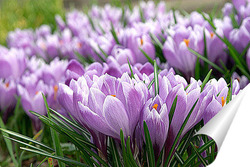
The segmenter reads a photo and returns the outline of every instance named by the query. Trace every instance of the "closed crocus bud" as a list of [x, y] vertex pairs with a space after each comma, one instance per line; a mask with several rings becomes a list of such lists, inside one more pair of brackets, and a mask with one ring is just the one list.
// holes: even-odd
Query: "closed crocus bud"
[[66, 21], [69, 28], [73, 33], [76, 36], [80, 35], [82, 30], [85, 30], [91, 27], [90, 23], [89, 22], [88, 17], [84, 14], [76, 10], [75, 10], [71, 12], [66, 15]]
[[131, 65], [135, 64], [136, 60], [135, 62], [135, 56], [131, 50], [121, 46], [117, 45], [115, 45], [111, 53], [111, 54], [117, 61], [120, 65], [126, 64], [128, 63], [127, 60], [129, 60], [130, 64], [133, 64]]
[[23, 50], [13, 48], [6, 52], [7, 51], [0, 53], [0, 72], [1, 70], [0, 77], [3, 78], [12, 78], [16, 80], [17, 80], [21, 77], [25, 70], [27, 65], [27, 58], [24, 53]]
[[71, 79], [73, 79], [77, 80], [80, 76], [84, 75], [85, 71], [82, 65], [83, 64], [81, 64], [77, 61], [74, 59], [70, 61], [67, 66], [66, 71], [66, 84], [68, 85]]
[[39, 38], [44, 37], [42, 38], [46, 37], [46, 36], [51, 34], [51, 28], [47, 25], [43, 25], [37, 29], [36, 30], [35, 34], [36, 32], [36, 38]]
[[[134, 132], [136, 124], [138, 123], [141, 109], [143, 105], [141, 101], [142, 98], [141, 89], [136, 89], [138, 82], [128, 82], [117, 79], [108, 75], [104, 75], [100, 77], [95, 79], [94, 78], [94, 83], [90, 88], [86, 87], [83, 89], [89, 89], [89, 95], [85, 96], [89, 100], [85, 101], [78, 101], [81, 112], [80, 120], [81, 118], [88, 126], [97, 131], [115, 138], [120, 140], [120, 130], [122, 129], [125, 137], [132, 136]], [[145, 83], [139, 85], [146, 87]], [[130, 79], [130, 77], [128, 76], [125, 78]], [[83, 94], [80, 91], [79, 94]], [[123, 75], [128, 75], [127, 73]]]
[[234, 6], [237, 10], [238, 11], [240, 11], [241, 7], [245, 6], [248, 0], [232, 0], [232, 2]]
[[3, 113], [4, 112], [8, 109], [10, 108], [13, 109], [16, 103], [16, 99], [15, 97], [17, 93], [16, 88], [16, 83], [12, 80], [6, 80], [0, 79], [0, 109]]
[[231, 14], [233, 9], [233, 5], [230, 3], [226, 3], [222, 9], [223, 15], [226, 16], [230, 16], [230, 14]]
[[[141, 127], [143, 127], [143, 124], [144, 120], [145, 121], [148, 127], [149, 132], [154, 149], [155, 155], [158, 157], [161, 150], [164, 145], [165, 142], [167, 137], [169, 125], [169, 119], [168, 114], [169, 112], [166, 105], [161, 98], [157, 95], [156, 97], [152, 99], [152, 98], [147, 101], [142, 111], [141, 122], [140, 120]], [[142, 129], [142, 134], [144, 134], [144, 132], [143, 128]]]
[[25, 54], [29, 56], [33, 56], [35, 53], [35, 42], [34, 32], [33, 34], [32, 30], [23, 30], [17, 29], [14, 31], [9, 33], [7, 40], [8, 46], [16, 48], [21, 49], [25, 52]]
[[66, 69], [68, 65], [68, 61], [66, 60], [59, 60], [59, 58], [56, 58], [48, 64], [44, 66], [43, 67], [41, 74], [41, 78], [44, 82], [45, 84], [53, 86], [60, 82], [64, 82], [66, 78], [65, 79], [65, 75]]
[[235, 29], [231, 31], [229, 39], [230, 41], [240, 54], [242, 52], [249, 42], [250, 36], [250, 17], [249, 17], [245, 19], [244, 19], [242, 23], [242, 24], [239, 29]]
[[232, 76], [232, 80], [237, 80], [239, 82], [240, 88], [241, 89], [245, 88], [249, 82], [249, 81], [246, 76], [242, 75], [243, 76], [239, 76], [235, 71]]
[[[26, 83], [28, 84], [24, 86], [22, 85], [18, 85], [17, 88], [18, 96], [22, 97], [21, 98], [21, 103], [23, 108], [26, 113], [32, 120], [34, 126], [36, 130], [39, 130], [41, 124], [38, 118], [29, 112], [30, 110], [33, 111], [34, 111], [42, 115], [44, 115], [46, 114], [46, 110], [42, 94], [43, 92], [46, 96], [46, 90], [48, 90], [48, 89], [44, 83], [41, 80], [37, 82], [39, 83]], [[29, 79], [27, 78], [22, 78], [25, 79]]]
[[65, 23], [61, 17], [60, 15], [56, 15], [55, 18], [55, 22], [56, 20], [57, 25], [61, 31], [64, 30], [65, 26], [66, 27]]

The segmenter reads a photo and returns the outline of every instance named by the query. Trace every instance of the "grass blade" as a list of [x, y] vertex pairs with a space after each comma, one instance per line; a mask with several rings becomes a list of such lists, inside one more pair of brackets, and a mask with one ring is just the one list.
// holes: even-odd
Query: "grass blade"
[[84, 167], [88, 167], [88, 165], [86, 165], [77, 161], [67, 158], [59, 156], [58, 156], [51, 154], [46, 153], [31, 149], [20, 147], [20, 149], [31, 152], [41, 155], [52, 158], [56, 159], [70, 166], [75, 165]]
[[204, 88], [210, 77], [212, 72], [212, 68], [208, 73], [203, 82], [201, 86], [201, 92], [202, 92]]
[[[63, 156], [62, 148], [61, 147], [59, 138], [57, 133], [54, 129], [50, 128], [51, 135], [53, 143], [55, 150], [57, 156]], [[51, 115], [47, 101], [45, 96], [43, 95], [45, 94], [42, 94], [44, 102], [46, 107], [47, 113], [49, 118], [51, 119]], [[60, 161], [58, 161], [58, 166], [61, 167], [65, 167], [65, 164]]]
[[139, 48], [140, 50], [143, 54], [148, 60], [153, 66], [154, 64], [154, 60], [150, 57], [149, 56], [143, 49]]
[[208, 166], [209, 165], [206, 161], [205, 159], [204, 161], [204, 159], [197, 150], [195, 146], [194, 146], [192, 142], [190, 142], [191, 146], [195, 152], [195, 153], [198, 157], [204, 166]]
[[146, 144], [146, 148], [149, 161], [149, 166], [153, 166], [151, 167], [155, 166], [155, 160], [154, 151], [152, 143], [149, 132], [146, 122], [144, 121], [143, 123], [144, 133]]
[[116, 33], [112, 22], [110, 23], [111, 25], [111, 33], [114, 39], [118, 45], [120, 45], [119, 40]]
[[169, 114], [169, 125], [171, 125], [172, 119], [176, 108], [177, 100], [178, 96], [176, 96], [172, 104]]
[[113, 166], [118, 167], [122, 166], [121, 165], [120, 158], [117, 150], [115, 146], [115, 142], [113, 138], [110, 137], [109, 140], [110, 138], [110, 142], [111, 154], [113, 159], [112, 163], [113, 161]]
[[174, 151], [177, 144], [184, 129], [194, 109], [199, 99], [198, 98], [192, 107], [190, 111], [184, 121], [175, 139], [170, 151], [165, 163], [164, 167], [165, 167], [169, 164], [170, 160], [171, 156], [172, 158], [173, 151]]
[[[8, 151], [15, 166], [18, 166], [18, 163], [16, 159], [15, 158], [13, 151], [12, 143], [9, 139], [4, 137], [4, 140], [6, 144]], [[9, 137], [8, 133], [6, 133], [5, 129], [6, 129], [5, 125], [1, 117], [0, 118], [0, 125], [1, 129], [0, 130], [2, 130], [2, 134], [5, 136]]]
[[223, 74], [225, 73], [223, 69], [222, 69], [217, 65], [212, 62], [203, 56], [201, 55], [197, 52], [190, 48], [187, 49], [194, 54], [196, 56], [201, 59], [205, 62], [207, 63], [217, 70]]
[[131, 72], [131, 78], [135, 78], [134, 75], [131, 65], [129, 61], [129, 58], [127, 58], [128, 65]]
[[159, 83], [158, 74], [158, 70], [157, 65], [155, 59], [154, 62], [154, 73], [155, 87], [155, 97], [158, 93], [159, 95]]

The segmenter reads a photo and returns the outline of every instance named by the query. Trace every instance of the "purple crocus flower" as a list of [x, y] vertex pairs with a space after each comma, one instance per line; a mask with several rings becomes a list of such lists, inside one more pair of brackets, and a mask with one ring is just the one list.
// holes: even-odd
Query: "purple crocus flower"
[[17, 80], [21, 77], [25, 70], [27, 65], [27, 58], [24, 53], [23, 50], [12, 48], [14, 49], [7, 50], [3, 49], [2, 52], [0, 50], [0, 69], [1, 73], [0, 74], [0, 78], [8, 78], [12, 77], [13, 79]]
[[16, 103], [16, 99], [15, 97], [17, 92], [16, 89], [16, 83], [12, 80], [6, 80], [0, 79], [0, 110], [3, 112], [9, 109], [13, 109]]
[[40, 80], [40, 82], [35, 75], [32, 75], [28, 76], [24, 76], [22, 79], [23, 84], [25, 81], [25, 85], [20, 85], [20, 83], [17, 87], [18, 96], [22, 97], [21, 98], [21, 103], [23, 108], [26, 113], [32, 120], [34, 126], [36, 130], [39, 130], [40, 126], [40, 123], [38, 118], [29, 112], [31, 110], [36, 112], [42, 115], [45, 115], [46, 113], [46, 109], [44, 103], [43, 97], [42, 96], [42, 92], [44, 95], [48, 91], [48, 87]]
[[200, 53], [201, 53], [203, 49], [203, 45], [202, 36], [200, 33], [201, 31], [202, 33], [201, 28], [202, 27], [196, 26], [193, 31], [190, 26], [188, 29], [183, 26], [180, 26], [176, 27], [174, 35], [172, 37], [168, 37], [164, 45], [163, 52], [164, 55], [170, 65], [177, 68], [183, 72], [187, 78], [194, 75], [194, 72], [196, 60], [196, 56], [189, 52], [188, 47], [189, 47], [195, 50]]
[[127, 63], [127, 59], [129, 60], [130, 64], [133, 64], [131, 65], [135, 64], [135, 56], [131, 50], [118, 45], [115, 45], [111, 53], [111, 54], [117, 61], [120, 65], [125, 64]]
[[[145, 63], [148, 61], [147, 59], [141, 51], [140, 49], [142, 49], [147, 55], [153, 59], [155, 58], [155, 48], [149, 35], [148, 34], [148, 30], [143, 30], [143, 26], [141, 25], [134, 25], [135, 27], [131, 29], [128, 30], [125, 39], [126, 37], [126, 42], [125, 46], [127, 46], [133, 52], [136, 57], [136, 62], [144, 64]], [[147, 33], [142, 34], [146, 31]], [[144, 28], [146, 28], [145, 26]]]
[[233, 45], [237, 50], [237, 51], [241, 53], [248, 44], [250, 41], [250, 17], [249, 17], [245, 19], [244, 19], [240, 28], [239, 29], [235, 29], [231, 31], [229, 39]]
[[[224, 43], [212, 32], [210, 32], [206, 29], [205, 33], [206, 37], [207, 51], [207, 56], [210, 61], [219, 64], [221, 64], [220, 61], [224, 62], [224, 64], [226, 64], [227, 56], [225, 50], [224, 52], [225, 47]], [[217, 33], [221, 36], [223, 36], [223, 34], [222, 29], [220, 32], [220, 29], [217, 29]]]
[[[158, 158], [158, 155], [163, 147], [167, 137], [169, 125], [169, 120], [168, 113], [169, 113], [168, 109], [166, 105], [161, 98], [158, 95], [154, 98], [152, 98], [147, 101], [142, 111], [141, 121], [140, 122], [142, 128], [143, 126], [143, 121], [145, 121], [148, 127], [154, 149], [155, 154]], [[142, 129], [142, 134], [144, 134], [144, 132]]]
[[[104, 75], [98, 78], [95, 77], [93, 85], [89, 87], [85, 84], [83, 88], [83, 80], [86, 84], [86, 81], [83, 77], [77, 81], [72, 80], [72, 86], [76, 86], [75, 90], [80, 90], [76, 93], [82, 96], [84, 90], [84, 96], [83, 100], [78, 102], [81, 111], [78, 119], [85, 122], [88, 126], [95, 130], [118, 139], [120, 138], [120, 129], [122, 129], [125, 136], [133, 136], [136, 124], [138, 123], [141, 109], [143, 104], [142, 97], [144, 97], [145, 92], [143, 92], [141, 86], [145, 85], [131, 80], [128, 74], [124, 74], [121, 79], [117, 79], [108, 75]], [[143, 89], [147, 91], [147, 88]], [[72, 115], [76, 115], [73, 112]], [[82, 85], [81, 88], [78, 86]]]
[[36, 30], [35, 35], [36, 33], [36, 38], [45, 38], [46, 36], [51, 34], [51, 28], [47, 25], [43, 25], [41, 26], [37, 29]]
[[9, 47], [15, 47], [13, 48], [23, 49], [26, 55], [31, 56], [33, 56], [35, 53], [35, 45], [34, 40], [35, 42], [34, 32], [33, 34], [32, 30], [23, 30], [17, 29], [14, 31], [9, 33], [7, 41]]
[[[206, 123], [218, 113], [226, 103], [227, 100], [228, 90], [227, 84], [223, 78], [222, 78], [217, 81], [218, 80], [213, 79], [205, 86], [204, 91], [209, 90], [207, 91], [212, 93], [211, 94], [210, 98], [212, 98], [207, 104], [204, 109], [204, 113], [203, 117], [204, 123]], [[240, 89], [240, 86], [238, 81], [236, 80], [235, 79], [233, 83], [233, 87], [232, 96], [237, 95]]]
[[232, 80], [237, 80], [239, 82], [240, 88], [241, 89], [245, 88], [249, 82], [248, 78], [245, 76], [244, 75], [240, 76], [239, 77], [239, 73], [238, 75], [235, 71], [232, 76]]

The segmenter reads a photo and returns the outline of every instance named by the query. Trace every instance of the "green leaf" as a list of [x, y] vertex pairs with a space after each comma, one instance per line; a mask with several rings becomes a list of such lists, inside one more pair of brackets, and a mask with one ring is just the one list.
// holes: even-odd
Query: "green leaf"
[[143, 54], [148, 60], [152, 65], [154, 65], [154, 61], [143, 49], [139, 48], [140, 50]]
[[106, 62], [104, 58], [92, 47], [92, 48], [96, 55], [100, 58], [102, 62]]
[[190, 143], [192, 147], [195, 152], [195, 153], [198, 157], [204, 166], [208, 166], [209, 165], [206, 161], [205, 159], [204, 161], [204, 159], [197, 150], [195, 146], [194, 146], [192, 142], [190, 142]]
[[6, 138], [13, 141], [26, 146], [37, 150], [43, 152], [48, 153], [50, 153], [38, 147], [36, 147], [30, 144], [23, 142], [19, 140], [17, 140], [13, 138], [5, 136], [4, 137]]
[[98, 47], [99, 49], [106, 58], [108, 57], [108, 55], [98, 44]]
[[195, 68], [195, 78], [196, 80], [200, 79], [200, 60], [201, 59], [197, 58]]
[[151, 139], [147, 125], [145, 121], [143, 123], [144, 133], [146, 144], [147, 155], [148, 155], [149, 166], [153, 166], [151, 167], [155, 166], [155, 158], [154, 151]]
[[177, 24], [176, 14], [175, 13], [175, 9], [173, 8], [172, 10], [174, 19], [174, 23]]
[[41, 155], [52, 158], [56, 159], [70, 166], [75, 165], [84, 167], [88, 167], [89, 166], [84, 164], [71, 159], [59, 156], [58, 156], [51, 154], [46, 153], [31, 149], [20, 147], [20, 149], [31, 152]]
[[241, 55], [242, 58], [246, 53], [248, 50], [250, 46], [250, 42], [249, 42], [242, 52]]
[[180, 137], [190, 117], [199, 99], [198, 98], [192, 107], [190, 111], [184, 121], [179, 131], [178, 132], [178, 133], [171, 148], [168, 156], [165, 163], [164, 167], [166, 167], [170, 162], [172, 156], [177, 144], [180, 139]]
[[[205, 27], [203, 30], [204, 46], [204, 54], [203, 54], [205, 58], [207, 58], [208, 60], [207, 53], [207, 40], [206, 40]], [[206, 62], [204, 62], [204, 66], [206, 73], [208, 70], [208, 63]]]
[[[211, 146], [216, 144], [214, 140], [210, 140], [210, 141], [206, 143], [201, 147], [198, 149], [198, 153], [200, 154], [206, 150], [207, 148], [211, 147]], [[187, 160], [185, 162], [183, 166], [183, 167], [190, 166], [190, 163], [197, 157], [196, 153], [193, 153], [193, 154], [189, 156]]]
[[[1, 128], [0, 130], [4, 132], [9, 134], [10, 135], [14, 136], [18, 138], [20, 138], [24, 140], [26, 140], [35, 144], [37, 144], [51, 151], [53, 151], [55, 150], [51, 148], [46, 145], [35, 140], [29, 137], [19, 134], [15, 132], [14, 132], [4, 129]], [[5, 136], [7, 136], [6, 134]]]
[[135, 160], [134, 159], [132, 152], [130, 148], [130, 136], [128, 136], [128, 138], [126, 142], [126, 145], [127, 155], [129, 159], [131, 166], [135, 167], [139, 167], [138, 166]]
[[196, 56], [201, 59], [205, 62], [209, 64], [210, 65], [223, 74], [225, 73], [223, 69], [222, 69], [218, 66], [203, 56], [201, 55], [197, 52], [190, 48], [187, 49], [194, 54]]
[[[18, 166], [18, 163], [16, 159], [15, 158], [13, 151], [13, 149], [11, 141], [7, 138], [5, 136], [4, 140], [6, 144], [8, 150], [12, 160], [15, 166]], [[9, 137], [8, 133], [5, 132], [8, 130], [5, 130], [6, 128], [4, 123], [1, 117], [0, 118], [0, 125], [1, 129], [0, 130], [1, 130], [3, 135]]]
[[111, 33], [117, 44], [120, 45], [118, 38], [116, 33], [112, 22], [110, 22], [111, 24]]
[[131, 65], [129, 61], [129, 58], [127, 58], [128, 65], [131, 72], [131, 78], [135, 78], [134, 75]]
[[70, 120], [54, 110], [50, 108], [50, 111], [57, 115], [58, 116], [67, 123], [80, 131], [83, 136], [89, 141], [92, 141], [90, 140], [90, 136], [89, 132], [86, 131], [86, 129], [84, 129], [76, 123]]
[[159, 85], [158, 74], [158, 70], [157, 65], [155, 59], [154, 62], [154, 73], [155, 87], [155, 97], [158, 93], [159, 95]]
[[[62, 148], [61, 147], [59, 138], [57, 133], [54, 129], [50, 128], [51, 135], [53, 143], [55, 150], [57, 156], [63, 156]], [[47, 113], [49, 118], [51, 119], [51, 116], [48, 104], [45, 96], [43, 95], [45, 94], [42, 94], [44, 102], [46, 107]], [[58, 161], [58, 166], [61, 167], [65, 167], [65, 164], [60, 161]]]
[[144, 14], [141, 8], [140, 6], [139, 8], [140, 16], [141, 22], [143, 22], [144, 24], [145, 20]]
[[120, 133], [121, 144], [122, 150], [122, 155], [124, 163], [124, 166], [129, 166], [128, 158], [127, 155], [125, 146], [125, 142], [123, 132], [121, 128]]
[[171, 125], [172, 120], [176, 107], [178, 95], [177, 94], [172, 104], [169, 114], [169, 125]]
[[118, 167], [122, 166], [121, 165], [120, 158], [118, 152], [116, 148], [114, 139], [110, 137], [109, 136], [110, 142], [111, 153], [113, 161], [111, 162], [113, 162], [113, 166]]
[[201, 86], [201, 92], [202, 92], [206, 84], [210, 78], [212, 72], [212, 68], [208, 73], [203, 82]]
[[152, 39], [153, 39], [157, 45], [157, 47], [158, 45], [161, 50], [163, 49], [163, 45], [159, 40], [154, 34], [150, 33], [151, 40]]

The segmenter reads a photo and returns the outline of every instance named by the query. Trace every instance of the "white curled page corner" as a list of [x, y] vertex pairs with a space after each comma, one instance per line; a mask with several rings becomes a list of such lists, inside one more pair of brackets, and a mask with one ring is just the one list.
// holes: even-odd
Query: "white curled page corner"
[[[227, 167], [246, 166], [250, 166], [249, 161], [250, 139], [250, 84], [242, 90], [241, 90], [239, 94], [230, 102], [213, 118], [202, 128], [195, 135], [203, 134], [209, 136], [214, 139], [217, 145], [218, 150], [218, 154], [215, 160], [209, 167], [219, 167], [223, 166]], [[221, 146], [223, 142], [223, 147]]]

